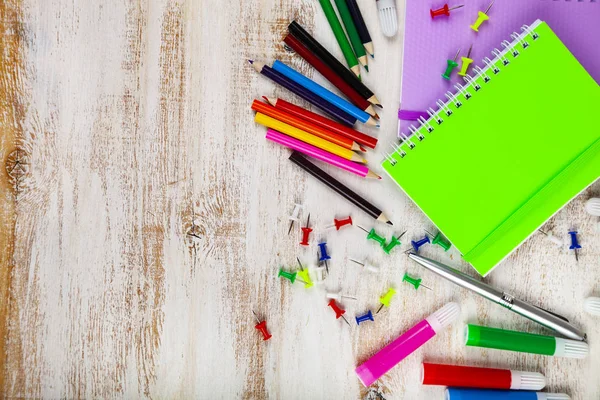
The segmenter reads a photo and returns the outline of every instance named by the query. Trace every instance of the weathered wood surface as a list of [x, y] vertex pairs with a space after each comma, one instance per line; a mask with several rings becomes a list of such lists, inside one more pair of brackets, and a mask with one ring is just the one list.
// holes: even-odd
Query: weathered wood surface
[[[352, 215], [357, 223], [370, 226], [372, 221], [288, 163], [286, 151], [264, 141], [264, 129], [253, 124], [249, 103], [263, 94], [295, 99], [252, 71], [244, 60], [283, 58], [310, 75], [314, 72], [301, 60], [284, 52], [281, 41], [289, 21], [296, 17], [337, 54], [341, 55], [316, 1], [254, 1], [178, 0], [79, 2], [58, 0], [4, 0], [0, 5], [0, 150], [5, 167], [0, 176], [0, 352], [3, 362], [0, 386], [5, 397], [108, 397], [290, 399], [364, 398], [367, 394], [354, 375], [353, 368], [395, 336], [449, 300], [461, 302], [463, 321], [541, 332], [539, 327], [437, 279], [399, 255], [386, 256], [354, 229], [325, 234], [332, 258], [326, 287], [356, 294], [360, 301], [346, 304], [349, 317], [377, 306], [377, 299], [390, 285], [399, 288], [395, 303], [372, 323], [349, 329], [326, 309], [323, 290], [291, 286], [276, 277], [278, 265], [295, 266], [296, 254], [307, 263], [315, 260], [316, 244], [301, 250], [296, 235], [287, 236], [287, 217], [295, 200], [303, 202], [317, 227], [329, 223], [333, 216]], [[568, 228], [578, 227], [583, 248], [579, 264], [567, 250], [554, 250], [540, 235], [530, 239], [488, 278], [490, 282], [570, 317], [589, 332], [592, 354], [587, 360], [576, 361], [463, 347], [459, 323], [428, 344], [384, 377], [380, 389], [386, 399], [442, 398], [442, 388], [423, 388], [418, 382], [420, 360], [428, 360], [538, 370], [548, 375], [550, 391], [566, 391], [576, 399], [600, 399], [600, 323], [581, 311], [584, 297], [600, 293], [600, 235], [583, 209], [584, 200], [600, 193], [597, 183], [557, 214], [546, 227], [566, 238]], [[390, 42], [379, 33], [375, 1], [360, 1], [375, 44], [376, 56], [365, 79], [385, 105], [380, 151], [369, 156], [373, 166], [395, 134], [395, 112], [399, 99], [402, 33]], [[410, 240], [431, 227], [426, 218], [388, 181], [368, 182], [331, 170], [382, 206], [398, 230], [377, 226], [387, 235], [407, 229]], [[363, 274], [357, 266], [347, 263], [347, 256], [368, 257], [383, 268], [378, 278]], [[255, 331], [251, 309], [266, 317], [274, 338], [264, 344]], [[421, 276], [435, 291], [415, 290], [400, 283], [404, 271]], [[424, 253], [466, 268], [455, 251], [443, 254], [431, 246]]]

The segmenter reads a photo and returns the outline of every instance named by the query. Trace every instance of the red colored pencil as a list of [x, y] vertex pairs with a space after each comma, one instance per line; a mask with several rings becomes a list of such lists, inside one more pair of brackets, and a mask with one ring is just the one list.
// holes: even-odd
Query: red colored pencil
[[263, 97], [266, 101], [273, 106], [287, 113], [300, 118], [327, 129], [330, 131], [349, 138], [360, 144], [374, 149], [377, 143], [377, 139], [324, 117], [320, 115], [307, 110], [286, 101], [276, 98]]
[[342, 79], [328, 66], [318, 58], [297, 39], [293, 35], [289, 34], [285, 37], [284, 42], [316, 69], [322, 75], [335, 86], [353, 103], [358, 107], [372, 116], [378, 118], [378, 117], [371, 104]]

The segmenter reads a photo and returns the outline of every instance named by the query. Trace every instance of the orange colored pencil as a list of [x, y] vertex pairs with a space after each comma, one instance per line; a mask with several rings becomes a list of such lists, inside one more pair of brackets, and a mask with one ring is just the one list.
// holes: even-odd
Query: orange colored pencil
[[280, 110], [270, 105], [254, 99], [251, 108], [255, 111], [259, 112], [275, 119], [314, 135], [347, 149], [365, 151], [365, 149], [349, 138], [342, 136], [324, 128]]

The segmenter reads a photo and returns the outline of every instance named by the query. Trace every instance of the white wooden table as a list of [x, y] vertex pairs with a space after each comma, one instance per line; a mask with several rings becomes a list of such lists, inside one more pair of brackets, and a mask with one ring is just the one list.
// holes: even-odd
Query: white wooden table
[[[570, 318], [589, 333], [592, 355], [580, 361], [464, 347], [461, 337], [464, 322], [543, 333], [540, 327], [433, 276], [402, 256], [400, 250], [387, 257], [355, 228], [324, 234], [332, 257], [326, 288], [356, 294], [358, 302], [344, 302], [350, 318], [378, 305], [377, 299], [390, 285], [399, 289], [392, 306], [377, 316], [376, 322], [350, 328], [333, 316], [320, 289], [306, 290], [275, 277], [280, 264], [295, 269], [297, 256], [307, 263], [316, 261], [316, 243], [306, 250], [298, 246], [298, 231], [287, 237], [287, 217], [296, 201], [303, 202], [317, 227], [351, 214], [356, 223], [372, 227], [373, 221], [287, 161], [288, 151], [264, 141], [264, 129], [253, 124], [250, 102], [262, 95], [275, 95], [290, 100], [298, 100], [254, 72], [244, 60], [252, 58], [269, 62], [279, 57], [315, 77], [316, 73], [297, 57], [284, 52], [281, 42], [289, 22], [295, 17], [341, 59], [341, 54], [316, 0], [251, 1], [177, 0], [75, 2], [62, 0], [6, 0], [0, 4], [0, 147], [6, 168], [0, 179], [1, 193], [0, 351], [3, 363], [0, 387], [6, 397], [273, 399], [360, 399], [370, 396], [355, 377], [354, 368], [392, 339], [451, 299], [462, 305], [461, 321], [420, 349], [381, 379], [379, 389], [384, 399], [442, 399], [443, 389], [418, 384], [421, 360], [540, 371], [547, 375], [550, 391], [565, 391], [577, 399], [600, 399], [600, 321], [582, 312], [583, 298], [600, 292], [600, 235], [582, 208], [586, 198], [600, 195], [600, 185], [595, 184], [555, 216], [545, 227], [567, 240], [567, 229], [577, 227], [583, 247], [578, 264], [568, 250], [556, 250], [540, 235], [529, 240], [485, 280]], [[379, 150], [368, 155], [375, 169], [387, 144], [395, 137], [402, 54], [402, 31], [391, 41], [380, 35], [375, 1], [359, 1], [374, 41], [376, 57], [364, 79], [384, 104]], [[394, 230], [378, 223], [376, 227], [388, 236], [408, 229], [406, 239], [414, 239], [433, 226], [390, 181], [368, 182], [339, 171], [329, 171], [366, 195], [394, 221]], [[471, 272], [454, 248], [446, 254], [431, 246], [422, 253]], [[365, 274], [348, 257], [368, 257], [383, 269], [378, 279]], [[435, 291], [415, 290], [400, 281], [405, 271], [423, 278]], [[265, 317], [274, 338], [261, 342], [251, 310]]]

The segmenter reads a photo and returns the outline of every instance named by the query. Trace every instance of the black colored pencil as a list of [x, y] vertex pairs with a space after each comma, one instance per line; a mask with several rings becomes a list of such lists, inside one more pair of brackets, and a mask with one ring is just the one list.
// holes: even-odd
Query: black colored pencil
[[297, 151], [293, 151], [289, 158], [295, 164], [339, 194], [377, 220], [392, 225], [392, 223], [383, 213], [380, 209], [373, 205], [343, 184], [309, 161]]
[[289, 32], [326, 64], [341, 78], [358, 92], [363, 97], [373, 104], [381, 106], [379, 101], [370, 89], [363, 84], [357, 77], [330, 53], [304, 29], [295, 21], [292, 21], [288, 27]]
[[352, 18], [356, 27], [358, 33], [362, 43], [366, 50], [369, 55], [374, 56], [374, 51], [372, 41], [359, 7], [356, 0], [345, 0]]

